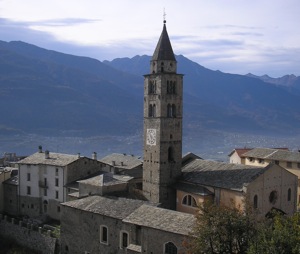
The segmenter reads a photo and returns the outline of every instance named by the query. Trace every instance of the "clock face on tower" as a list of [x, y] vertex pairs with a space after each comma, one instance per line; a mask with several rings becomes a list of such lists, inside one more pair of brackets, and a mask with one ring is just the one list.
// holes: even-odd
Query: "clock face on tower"
[[147, 129], [146, 138], [146, 144], [149, 145], [156, 145], [156, 129]]

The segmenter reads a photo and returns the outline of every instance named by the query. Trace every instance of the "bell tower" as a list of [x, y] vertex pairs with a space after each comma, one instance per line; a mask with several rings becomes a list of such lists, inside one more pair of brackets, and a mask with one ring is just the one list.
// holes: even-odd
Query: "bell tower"
[[144, 195], [148, 200], [156, 203], [160, 203], [162, 208], [175, 209], [176, 205], [176, 191], [172, 187], [181, 173], [182, 145], [182, 112], [183, 74], [177, 74], [177, 64], [169, 38], [166, 27], [166, 22], [164, 19], [163, 29], [150, 63], [150, 74], [144, 75], [144, 153], [143, 176], [143, 191]]

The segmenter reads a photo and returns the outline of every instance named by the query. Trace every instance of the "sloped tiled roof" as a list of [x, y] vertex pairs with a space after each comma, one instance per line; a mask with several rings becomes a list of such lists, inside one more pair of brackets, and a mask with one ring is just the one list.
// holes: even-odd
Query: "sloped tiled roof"
[[88, 197], [77, 200], [62, 203], [63, 206], [71, 207], [77, 209], [93, 213], [99, 214], [110, 217], [119, 219], [123, 219], [126, 217], [142, 205], [146, 203], [145, 201], [115, 197], [91, 196], [90, 196]]
[[237, 148], [232, 151], [231, 152], [228, 156], [231, 156], [235, 151], [237, 153], [240, 158], [241, 156], [242, 155], [247, 152], [253, 149], [251, 148]]
[[71, 163], [79, 159], [78, 155], [63, 154], [59, 153], [55, 153], [49, 152], [49, 158], [46, 159], [45, 157], [45, 153], [43, 152], [38, 152], [36, 153], [35, 153], [18, 162], [18, 164], [22, 164], [41, 165], [47, 165], [62, 166], [66, 166]]
[[266, 168], [250, 166], [246, 165], [238, 164], [231, 164], [205, 160], [201, 160], [197, 159], [188, 164], [182, 168], [182, 176], [181, 180], [187, 182], [207, 186], [229, 189], [240, 191], [243, 191], [243, 186], [248, 184], [254, 180], [268, 169], [268, 165]]
[[262, 159], [276, 160], [281, 161], [300, 162], [300, 152], [295, 152], [282, 149], [259, 148], [258, 148], [255, 148], [243, 154], [242, 157], [250, 157]]
[[182, 166], [183, 166], [189, 163], [193, 160], [198, 159], [202, 159], [201, 157], [191, 152], [189, 152], [185, 154], [182, 158]]
[[206, 188], [202, 186], [197, 185], [189, 183], [180, 182], [176, 182], [178, 183], [174, 184], [174, 188], [177, 188], [175, 189], [183, 191], [185, 192], [192, 193], [203, 196], [212, 195], [213, 193], [211, 192]]
[[103, 182], [103, 185], [106, 186], [114, 185], [119, 184], [125, 183], [132, 179], [133, 179], [133, 177], [121, 175], [122, 176], [112, 175], [111, 173], [105, 172], [103, 173], [93, 177], [87, 178], [89, 179], [80, 180], [77, 182], [95, 186], [99, 186], [101, 185], [100, 182]]
[[192, 229], [195, 223], [195, 219], [194, 215], [161, 208], [148, 205], [142, 205], [124, 219], [123, 222], [131, 223], [137, 225], [156, 229], [174, 233], [184, 235], [188, 235]]
[[19, 183], [19, 181], [18, 176], [13, 176], [15, 177], [12, 177], [4, 181], [3, 184], [16, 185], [20, 184]]
[[[131, 169], [142, 165], [142, 160], [138, 157], [131, 155], [115, 153], [108, 155], [101, 159], [100, 158], [100, 162], [113, 166], [120, 168], [127, 169]], [[113, 164], [113, 160], [115, 164], [114, 166]], [[123, 162], [123, 166], [122, 164]]]

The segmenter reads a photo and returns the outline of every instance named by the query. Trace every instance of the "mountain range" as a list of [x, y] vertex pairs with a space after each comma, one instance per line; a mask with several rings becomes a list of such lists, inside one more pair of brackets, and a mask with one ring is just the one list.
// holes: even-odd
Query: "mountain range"
[[[150, 67], [150, 56], [136, 56], [132, 58], [121, 58], [102, 62], [95, 59], [65, 54], [45, 49], [19, 41], [8, 42], [0, 41], [0, 105], [1, 111], [0, 134], [37, 133], [43, 135], [86, 136], [101, 135], [127, 135], [142, 132], [143, 116], [143, 74], [149, 73]], [[197, 134], [200, 130], [216, 130], [241, 133], [247, 132], [254, 133], [292, 134], [300, 131], [300, 78], [292, 75], [277, 79], [266, 76], [259, 77], [252, 74], [239, 75], [210, 70], [181, 55], [177, 55], [178, 73], [184, 74], [184, 132]]]

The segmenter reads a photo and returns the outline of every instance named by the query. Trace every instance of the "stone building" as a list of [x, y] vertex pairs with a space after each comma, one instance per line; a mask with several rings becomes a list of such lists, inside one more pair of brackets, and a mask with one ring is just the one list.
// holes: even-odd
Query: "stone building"
[[0, 167], [0, 213], [3, 212], [4, 208], [4, 197], [5, 199], [4, 191], [4, 187], [3, 183], [8, 179], [12, 177], [12, 175], [13, 171], [17, 171], [17, 169], [16, 168], [8, 167]]
[[81, 179], [77, 181], [70, 183], [66, 185], [68, 192], [67, 201], [73, 200], [93, 195], [98, 195], [102, 196], [106, 195], [129, 196], [130, 194], [130, 190], [131, 186], [135, 186], [134, 178], [126, 175], [113, 174], [109, 172], [101, 171], [94, 175], [85, 179]]
[[156, 207], [145, 201], [113, 197], [92, 196], [74, 201], [70, 201], [62, 204], [61, 225], [61, 253], [64, 254], [70, 253], [74, 254], [81, 253], [99, 253], [103, 254], [110, 253], [174, 253], [182, 253], [182, 243], [185, 238], [189, 236], [189, 232], [191, 228], [195, 223], [195, 219], [193, 215], [178, 212]]
[[3, 182], [3, 191], [4, 195], [3, 200], [4, 205], [3, 212], [14, 216], [18, 216], [19, 214], [19, 208], [18, 210], [19, 204], [18, 185], [18, 176], [14, 176], [10, 178]]
[[[118, 188], [125, 185], [119, 184], [119, 179], [114, 179], [115, 175], [101, 175], [79, 181], [77, 199], [62, 204], [61, 221], [61, 253], [65, 254], [70, 253], [126, 253], [173, 254], [184, 253], [182, 243], [186, 237], [190, 237], [190, 233], [195, 223], [194, 215], [197, 210], [197, 205], [206, 200], [211, 200], [220, 205], [232, 205], [232, 200], [238, 206], [243, 206], [243, 200], [247, 197], [259, 214], [263, 216], [273, 209], [280, 210], [287, 214], [293, 214], [296, 210], [296, 199], [297, 177], [279, 165], [273, 164], [263, 167], [221, 163], [203, 160], [191, 152], [182, 158], [182, 95], [183, 75], [177, 73], [177, 64], [166, 29], [166, 25], [164, 20], [163, 30], [150, 63], [150, 74], [145, 75], [144, 86], [144, 149], [143, 172], [143, 195], [148, 201], [100, 195], [108, 195], [112, 192], [105, 192], [105, 183], [114, 185]], [[113, 173], [120, 172], [135, 172], [125, 168], [127, 155], [111, 155], [101, 161], [106, 171]]]
[[294, 174], [298, 177], [298, 188], [297, 193], [298, 196], [297, 201], [298, 209], [300, 209], [300, 152], [291, 151], [284, 149], [257, 148], [255, 148], [241, 155], [242, 160], [242, 164], [249, 165], [264, 167], [270, 163], [274, 163], [286, 169], [290, 172]]
[[183, 174], [180, 180], [175, 186], [177, 189], [177, 210], [184, 212], [195, 213], [199, 205], [206, 200], [210, 200], [219, 205], [231, 206], [233, 201], [237, 207], [244, 207], [245, 197], [250, 202], [260, 216], [264, 216], [273, 209], [280, 210], [286, 214], [291, 215], [296, 212], [297, 186], [297, 177], [279, 165], [271, 164], [264, 167], [253, 166], [238, 164], [232, 164], [209, 161], [198, 159], [195, 160], [185, 165], [182, 169]]
[[242, 158], [242, 155], [247, 152], [251, 150], [253, 148], [236, 148], [231, 151], [232, 152], [228, 155], [229, 157], [229, 161], [230, 163], [239, 164], [244, 164], [244, 158]]
[[60, 219], [60, 203], [67, 201], [67, 191], [65, 185], [68, 183], [94, 173], [101, 169], [100, 162], [86, 157], [82, 157], [79, 155], [73, 155], [57, 153], [51, 153], [48, 151], [43, 152], [40, 146], [38, 152], [18, 162], [19, 170], [19, 203], [18, 207], [20, 215], [27, 215], [31, 217], [36, 217], [42, 215], [46, 215], [54, 219]]
[[108, 155], [103, 158], [99, 160], [103, 165], [102, 166], [102, 170], [116, 174], [122, 175], [128, 175], [134, 177], [137, 181], [138, 182], [142, 182], [142, 174], [143, 162], [140, 157], [136, 157], [136, 156], [124, 153], [125, 154], [114, 153], [109, 155]]
[[160, 203], [162, 207], [175, 209], [176, 199], [175, 193], [170, 186], [175, 183], [181, 172], [182, 146], [182, 96], [183, 74], [177, 74], [177, 64], [166, 28], [166, 22], [164, 21], [163, 29], [150, 63], [150, 74], [144, 75], [144, 153], [143, 176], [143, 192], [146, 199], [156, 203]]

